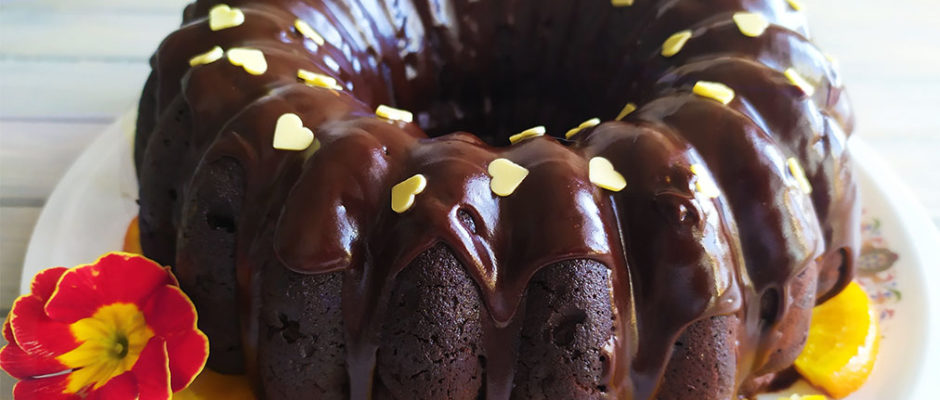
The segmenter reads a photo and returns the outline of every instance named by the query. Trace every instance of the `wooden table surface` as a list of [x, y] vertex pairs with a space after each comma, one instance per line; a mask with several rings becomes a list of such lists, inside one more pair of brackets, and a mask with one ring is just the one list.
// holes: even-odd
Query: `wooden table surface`
[[[0, 314], [5, 315], [18, 290], [21, 264], [32, 228], [50, 191], [82, 149], [120, 114], [133, 108], [149, 68], [147, 60], [161, 39], [178, 25], [185, 0], [3, 0], [0, 4]], [[940, 149], [940, 3], [935, 0], [804, 0], [815, 41], [838, 59], [858, 114], [857, 134], [878, 150], [926, 207], [934, 222], [940, 227], [940, 180], [937, 166]], [[10, 391], [0, 390], [1, 397]]]

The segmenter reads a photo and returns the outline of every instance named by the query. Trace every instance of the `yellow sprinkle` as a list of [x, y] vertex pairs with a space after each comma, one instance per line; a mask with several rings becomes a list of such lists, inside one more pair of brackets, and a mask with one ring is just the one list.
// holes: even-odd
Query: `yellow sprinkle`
[[715, 198], [720, 195], [720, 191], [714, 180], [713, 180], [704, 166], [700, 164], [692, 164], [690, 167], [691, 172], [696, 176], [696, 190], [703, 195], [709, 198]]
[[427, 187], [427, 180], [423, 174], [417, 174], [391, 187], [391, 209], [397, 213], [403, 213], [412, 207], [416, 195], [421, 193]]
[[260, 50], [248, 48], [232, 48], [227, 51], [228, 60], [234, 65], [243, 67], [246, 72], [253, 75], [261, 75], [265, 73], [268, 66], [264, 54]]
[[627, 185], [625, 178], [617, 171], [609, 160], [603, 157], [593, 157], [589, 162], [589, 180], [596, 185], [600, 187], [611, 191], [618, 192], [625, 188]]
[[750, 37], [758, 37], [766, 30], [769, 25], [769, 23], [763, 15], [757, 13], [745, 12], [738, 12], [733, 15], [733, 20], [743, 35]]
[[579, 124], [578, 128], [583, 129], [596, 126], [600, 124], [601, 122], [599, 118], [592, 118], [590, 119], [585, 121], [580, 124]]
[[488, 173], [491, 177], [490, 186], [493, 193], [501, 197], [505, 197], [511, 195], [527, 176], [529, 172], [527, 169], [505, 158], [498, 158], [489, 163], [488, 168]]
[[697, 81], [693, 88], [693, 93], [706, 98], [716, 100], [726, 105], [734, 99], [735, 93], [733, 89], [721, 83], [705, 81]]
[[808, 96], [812, 96], [815, 90], [814, 86], [802, 76], [793, 68], [789, 68], [783, 73], [793, 85], [799, 88]]
[[796, 11], [800, 11], [803, 10], [804, 6], [802, 2], [798, 0], [788, 0], [788, 3], [792, 9]]
[[300, 34], [309, 39], [313, 41], [319, 46], [326, 44], [324, 38], [312, 28], [309, 24], [302, 20], [298, 19], [294, 23], [294, 27]]
[[632, 6], [634, 2], [634, 0], [611, 0], [611, 4], [615, 7], [619, 7]]
[[308, 128], [304, 127], [301, 119], [297, 114], [291, 113], [285, 113], [280, 116], [277, 121], [273, 138], [273, 147], [278, 150], [301, 151], [308, 148], [314, 140], [314, 133]]
[[509, 139], [512, 144], [514, 144], [523, 140], [534, 137], [543, 136], [546, 132], [546, 128], [543, 126], [535, 126], [537, 127], [530, 128], [514, 135], [510, 136]]
[[413, 120], [413, 114], [408, 111], [398, 109], [384, 105], [379, 105], [374, 113], [378, 116], [385, 119], [405, 122], [410, 124]]
[[567, 140], [582, 130], [588, 128], [596, 126], [600, 124], [601, 122], [599, 118], [593, 118], [583, 122], [576, 127], [571, 129], [564, 135]]
[[224, 54], [223, 48], [216, 46], [207, 52], [197, 55], [193, 57], [189, 60], [189, 65], [193, 67], [199, 65], [208, 64], [216, 61], [222, 58]]
[[689, 39], [691, 38], [692, 34], [691, 30], [685, 30], [676, 33], [671, 36], [663, 43], [662, 48], [661, 55], [667, 58], [679, 53]]
[[337, 84], [337, 80], [335, 78], [325, 75], [302, 69], [298, 69], [297, 76], [304, 81], [307, 85], [311, 86], [331, 89], [338, 90], [342, 90], [342, 87]]
[[804, 171], [799, 162], [796, 158], [791, 157], [787, 159], [787, 164], [790, 171], [793, 176], [796, 180], [801, 189], [804, 193], [808, 194], [812, 192], [812, 187], [806, 176]]
[[637, 105], [631, 102], [626, 104], [620, 112], [615, 119], [615, 120], [620, 121], [628, 115], [635, 111], [637, 109]]
[[211, 31], [217, 31], [238, 26], [245, 22], [245, 15], [239, 8], [232, 8], [225, 4], [219, 4], [210, 9], [209, 15], [209, 26]]

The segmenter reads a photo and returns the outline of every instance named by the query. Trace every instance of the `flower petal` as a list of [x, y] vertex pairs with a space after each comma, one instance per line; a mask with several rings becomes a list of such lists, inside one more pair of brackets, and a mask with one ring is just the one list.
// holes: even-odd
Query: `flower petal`
[[105, 400], [113, 400], [138, 399], [138, 385], [134, 373], [127, 372], [111, 379], [104, 385], [90, 393], [86, 400], [92, 400], [96, 399]]
[[160, 265], [146, 258], [127, 253], [107, 253], [94, 263], [80, 266], [70, 269], [63, 274], [55, 291], [46, 304], [45, 310], [51, 319], [71, 323], [93, 315], [101, 306], [116, 303], [130, 303], [141, 306], [142, 300], [150, 296], [155, 289], [175, 282], [170, 274]]
[[139, 400], [165, 400], [169, 399], [172, 393], [170, 383], [170, 370], [166, 347], [166, 342], [161, 338], [157, 337], [153, 337], [144, 348], [132, 370], [137, 380], [140, 395]]
[[172, 388], [174, 392], [181, 390], [190, 384], [202, 370], [209, 355], [208, 339], [201, 331], [193, 330], [182, 334], [175, 334], [167, 338], [167, 344], [172, 383]]
[[31, 294], [36, 295], [44, 302], [51, 296], [54, 291], [59, 279], [68, 269], [64, 267], [55, 267], [43, 270], [33, 277], [31, 284]]
[[173, 333], [180, 333], [196, 329], [196, 311], [194, 306], [187, 296], [176, 286], [164, 286], [156, 289], [141, 310], [145, 317], [148, 326], [156, 336], [167, 336]]
[[66, 366], [62, 364], [53, 357], [33, 356], [20, 349], [15, 343], [9, 343], [0, 350], [0, 367], [12, 376], [18, 379], [23, 379], [46, 375], [54, 374], [68, 370]]
[[180, 286], [178, 278], [173, 274], [172, 269], [170, 266], [164, 266], [163, 268], [169, 277], [171, 281], [169, 284], [171, 286], [175, 286], [179, 287]]
[[177, 286], [165, 286], [154, 291], [154, 295], [149, 299], [143, 311], [149, 327], [153, 330], [155, 335], [166, 338], [172, 381], [173, 391], [178, 391], [190, 384], [195, 377], [202, 369], [208, 356], [208, 339], [196, 328], [196, 312], [194, 306], [188, 298]]
[[44, 314], [42, 301], [37, 295], [20, 296], [14, 303], [10, 315], [10, 326], [16, 344], [24, 351], [35, 357], [54, 357], [70, 351], [79, 345], [72, 334], [68, 325], [50, 319]]
[[67, 383], [68, 374], [54, 376], [35, 379], [27, 379], [21, 380], [13, 387], [13, 398], [19, 400], [80, 400], [79, 395], [64, 393]]

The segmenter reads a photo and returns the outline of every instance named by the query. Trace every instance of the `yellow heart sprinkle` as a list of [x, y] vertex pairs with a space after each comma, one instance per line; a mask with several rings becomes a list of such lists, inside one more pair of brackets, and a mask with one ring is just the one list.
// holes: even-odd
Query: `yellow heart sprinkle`
[[325, 41], [323, 37], [312, 28], [309, 24], [304, 21], [297, 19], [294, 23], [295, 29], [303, 36], [313, 41], [319, 46], [324, 45]]
[[601, 157], [593, 157], [589, 162], [589, 180], [596, 185], [600, 187], [611, 191], [618, 192], [625, 188], [627, 185], [625, 178], [618, 172], [614, 168], [611, 162], [605, 158]]
[[217, 31], [238, 26], [244, 23], [245, 19], [244, 13], [239, 8], [232, 8], [225, 4], [219, 4], [212, 8], [209, 13], [209, 26], [211, 31]]
[[734, 90], [721, 83], [705, 81], [697, 81], [693, 88], [693, 93], [699, 96], [716, 100], [726, 105], [734, 99], [735, 95]]
[[632, 113], [637, 109], [637, 105], [635, 103], [629, 102], [623, 108], [620, 112], [615, 119], [615, 120], [620, 121], [628, 115]]
[[417, 174], [391, 187], [391, 209], [397, 213], [403, 213], [412, 207], [416, 195], [421, 193], [426, 188], [427, 180], [423, 174]]
[[668, 58], [680, 52], [686, 43], [692, 36], [691, 30], [686, 30], [675, 33], [671, 36], [663, 43], [662, 48], [661, 55]]
[[814, 86], [801, 75], [793, 68], [789, 68], [783, 73], [793, 85], [799, 88], [808, 96], [812, 96], [815, 90]]
[[265, 73], [267, 69], [267, 63], [264, 54], [260, 50], [248, 48], [232, 48], [227, 51], [227, 56], [230, 63], [236, 66], [242, 66], [246, 72], [252, 75], [261, 75]]
[[812, 187], [806, 176], [804, 171], [799, 162], [796, 158], [792, 157], [787, 159], [787, 163], [789, 170], [794, 178], [796, 179], [798, 184], [800, 188], [804, 193], [808, 194], [812, 192]]
[[611, 0], [611, 2], [612, 6], [616, 7], [620, 7], [631, 6], [634, 4], [634, 0]]
[[788, 3], [793, 10], [797, 11], [801, 11], [804, 7], [803, 3], [797, 0], [788, 0]]
[[497, 195], [503, 197], [511, 195], [527, 176], [529, 172], [527, 169], [505, 158], [497, 158], [488, 164], [488, 173], [491, 177], [490, 186], [492, 191]]
[[749, 37], [758, 37], [766, 30], [769, 25], [769, 23], [763, 15], [757, 13], [745, 12], [738, 12], [733, 15], [733, 20], [742, 34]]
[[581, 131], [581, 130], [599, 125], [601, 122], [599, 118], [593, 118], [583, 122], [576, 127], [571, 129], [565, 134], [565, 138], [568, 139]]
[[720, 191], [716, 183], [708, 173], [707, 169], [702, 164], [692, 164], [690, 167], [691, 172], [696, 176], [696, 190], [703, 195], [709, 198], [715, 198], [720, 195]]
[[537, 127], [530, 128], [514, 135], [510, 136], [509, 139], [512, 144], [514, 144], [523, 140], [534, 137], [543, 136], [547, 129], [543, 126], [535, 126]]
[[376, 115], [382, 118], [395, 121], [402, 121], [410, 124], [413, 120], [413, 114], [408, 111], [398, 109], [384, 105], [379, 105], [375, 112]]
[[200, 54], [193, 57], [189, 60], [189, 66], [194, 67], [198, 65], [209, 64], [218, 60], [222, 58], [224, 54], [223, 48], [216, 46], [205, 53]]
[[299, 69], [297, 73], [298, 78], [302, 79], [308, 86], [318, 87], [337, 90], [342, 90], [342, 87], [337, 84], [337, 80], [335, 78], [325, 75], [302, 69]]
[[273, 148], [280, 150], [301, 151], [307, 149], [314, 140], [314, 135], [311, 130], [303, 126], [303, 122], [297, 114], [291, 113], [285, 113], [279, 117], [276, 123], [275, 132], [273, 138]]

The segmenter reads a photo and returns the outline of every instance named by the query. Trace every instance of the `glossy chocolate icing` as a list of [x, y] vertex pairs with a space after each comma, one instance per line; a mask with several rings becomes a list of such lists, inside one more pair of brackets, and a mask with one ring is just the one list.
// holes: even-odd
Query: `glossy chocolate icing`
[[[531, 278], [544, 267], [568, 260], [594, 259], [609, 268], [615, 329], [611, 337], [607, 391], [615, 398], [650, 398], [655, 395], [676, 337], [695, 320], [732, 313], [742, 319], [736, 386], [754, 377], [780, 370], [770, 353], [789, 331], [779, 323], [791, 306], [790, 281], [804, 270], [819, 271], [818, 300], [837, 292], [852, 277], [859, 212], [845, 142], [853, 120], [838, 76], [824, 56], [807, 40], [803, 18], [782, 0], [638, 1], [632, 7], [613, 7], [609, 1], [450, 0], [412, 1], [244, 0], [225, 2], [246, 14], [242, 25], [212, 32], [205, 17], [216, 1], [197, 1], [185, 10], [184, 25], [165, 40], [152, 60], [153, 74], [142, 99], [136, 152], [141, 179], [142, 234], [145, 253], [178, 268], [196, 268], [176, 241], [180, 210], [174, 196], [188, 198], [194, 174], [217, 160], [234, 159], [245, 173], [234, 260], [245, 370], [256, 378], [260, 270], [274, 258], [301, 275], [342, 272], [342, 304], [350, 398], [370, 397], [382, 314], [396, 275], [434, 245], [445, 243], [479, 287], [483, 304], [483, 346], [487, 356], [485, 398], [510, 398], [522, 313], [519, 308]], [[251, 75], [224, 59], [190, 68], [187, 60], [215, 46], [262, 49], [269, 67], [263, 75]], [[317, 143], [304, 152], [277, 151], [271, 146], [276, 119], [284, 113], [296, 113], [315, 134]], [[499, 197], [491, 192], [487, 164], [500, 156], [529, 169], [529, 174], [511, 196]], [[409, 210], [399, 215], [390, 209], [390, 187], [419, 172], [429, 183]], [[588, 159], [605, 156], [629, 183], [620, 193], [599, 188], [588, 180]], [[760, 12], [773, 24], [757, 38], [742, 36], [730, 17], [736, 11]], [[728, 105], [691, 94], [698, 80], [722, 82], [737, 93]], [[336, 77], [343, 91], [306, 86], [296, 77], [300, 68]], [[379, 103], [414, 111], [416, 124], [378, 119], [372, 112]], [[685, 28], [694, 34], [677, 55], [665, 59], [658, 53], [665, 38]], [[508, 145], [507, 135], [542, 123], [551, 134]], [[814, 190], [805, 195], [787, 166], [788, 157], [799, 159]], [[816, 86], [808, 97], [782, 74], [791, 66]], [[299, 17], [327, 39], [323, 47], [304, 37], [292, 26]], [[606, 122], [560, 140], [567, 129], [595, 115]], [[715, 179], [722, 195], [713, 198], [695, 190], [700, 179]], [[622, 121], [612, 121], [627, 101], [640, 108]], [[183, 147], [171, 148], [158, 142], [167, 135], [185, 139]], [[691, 173], [692, 164], [707, 166], [704, 177]]]

